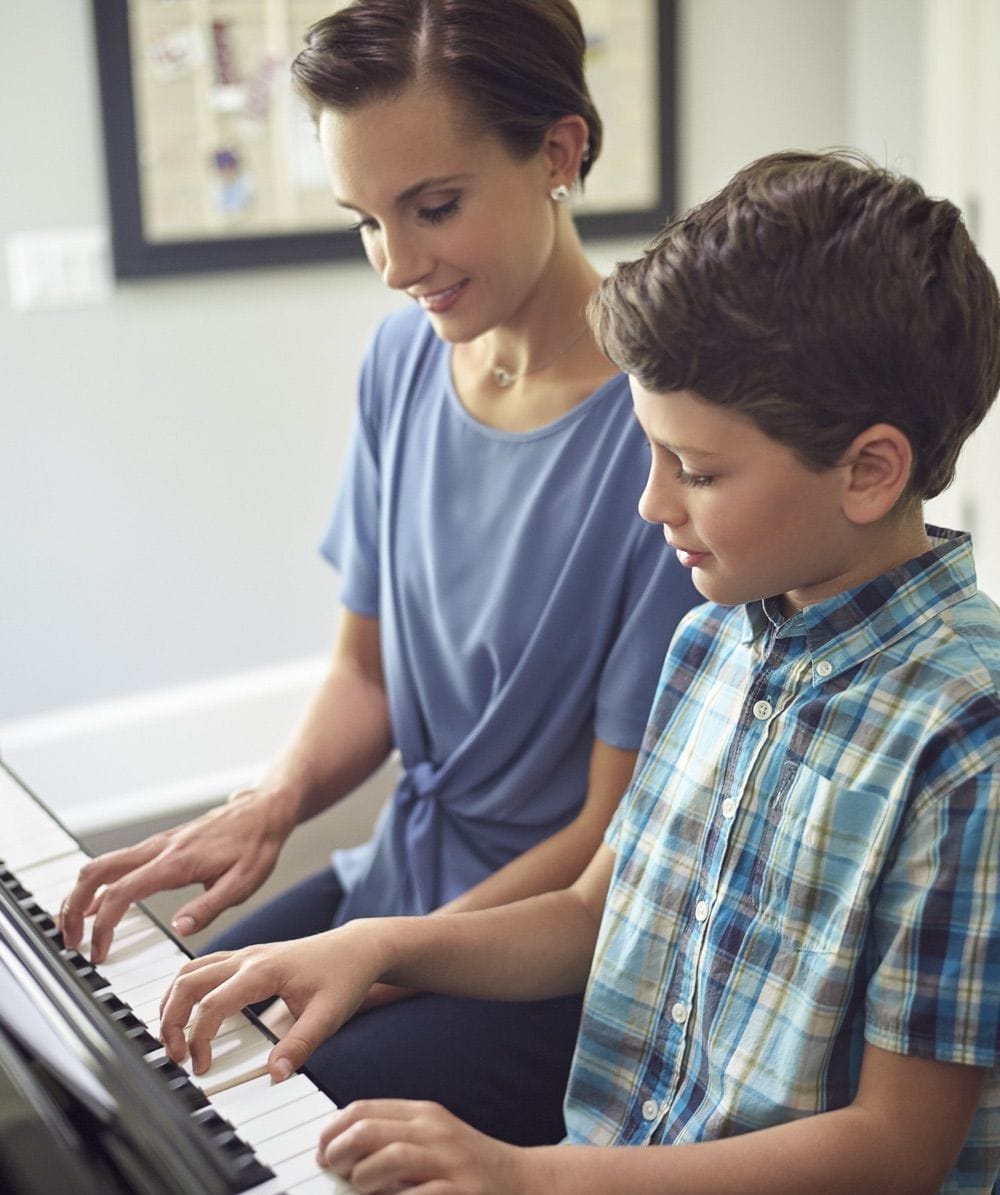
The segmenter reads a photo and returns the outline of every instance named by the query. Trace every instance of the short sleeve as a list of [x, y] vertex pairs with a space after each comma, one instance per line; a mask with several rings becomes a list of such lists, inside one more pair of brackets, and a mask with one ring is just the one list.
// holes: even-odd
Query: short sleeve
[[943, 1061], [993, 1068], [1000, 1056], [1000, 858], [1000, 766], [994, 763], [911, 813], [875, 905], [872, 926], [878, 960], [867, 993], [866, 1040], [890, 1051]]
[[629, 579], [624, 595], [620, 630], [603, 667], [597, 696], [595, 735], [610, 745], [635, 751], [642, 743], [664, 657], [679, 622], [694, 605], [702, 601], [690, 578], [689, 572], [678, 563], [674, 554], [667, 549], [660, 528], [641, 523], [629, 567]]
[[341, 575], [341, 599], [348, 608], [359, 614], [374, 617], [378, 615], [380, 570], [379, 553], [380, 455], [376, 397], [374, 389], [373, 351], [370, 350], [362, 366], [359, 389], [359, 403], [343, 476], [329, 525], [321, 542], [320, 551]]

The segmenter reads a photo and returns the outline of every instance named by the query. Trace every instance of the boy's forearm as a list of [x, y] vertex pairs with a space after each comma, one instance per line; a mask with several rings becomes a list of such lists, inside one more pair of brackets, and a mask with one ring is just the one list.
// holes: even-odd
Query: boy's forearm
[[602, 1148], [561, 1146], [527, 1151], [522, 1159], [526, 1181], [517, 1195], [573, 1195], [581, 1190], [600, 1190], [606, 1195], [814, 1195], [935, 1195], [953, 1166], [973, 1120], [987, 1072], [983, 1069], [904, 1056], [866, 1046], [857, 1096], [851, 1105], [731, 1138], [694, 1144]]
[[[525, 1170], [530, 1176], [529, 1184], [517, 1195], [576, 1195], [583, 1190], [600, 1190], [603, 1195], [764, 1195], [935, 1195], [941, 1184], [904, 1166], [893, 1166], [884, 1139], [869, 1133], [844, 1110], [724, 1140], [694, 1144], [623, 1147], [557, 1146], [528, 1149]], [[838, 1116], [842, 1123], [829, 1123]]]
[[598, 926], [591, 909], [574, 889], [566, 889], [495, 908], [440, 917], [388, 918], [364, 921], [363, 936], [380, 961], [381, 981], [443, 994], [515, 1001], [541, 999], [582, 991], [588, 978]]

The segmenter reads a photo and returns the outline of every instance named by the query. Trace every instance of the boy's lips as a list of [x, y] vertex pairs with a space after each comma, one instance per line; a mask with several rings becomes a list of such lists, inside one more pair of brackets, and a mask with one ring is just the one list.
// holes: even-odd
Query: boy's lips
[[688, 549], [672, 542], [668, 541], [669, 546], [674, 550], [680, 563], [685, 567], [691, 568], [696, 566], [708, 558], [709, 554], [707, 551], [693, 550]]

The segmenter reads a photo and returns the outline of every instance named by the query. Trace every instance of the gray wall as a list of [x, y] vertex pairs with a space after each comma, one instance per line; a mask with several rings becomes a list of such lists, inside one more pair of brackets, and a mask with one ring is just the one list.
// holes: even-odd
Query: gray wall
[[[367, 331], [396, 301], [363, 263], [179, 278], [119, 285], [109, 303], [85, 308], [14, 313], [3, 287], [0, 312], [0, 720], [262, 665], [326, 649], [336, 582], [315, 551], [334, 487], [353, 404], [353, 380]], [[107, 222], [89, 0], [2, 0], [0, 21], [0, 242], [13, 232], [98, 225]]]
[[[353, 406], [353, 381], [366, 335], [377, 317], [397, 303], [364, 264], [305, 267], [120, 284], [106, 304], [62, 311], [15, 313], [0, 289], [0, 721], [308, 656], [327, 649], [337, 582], [314, 552], [335, 486]], [[760, 152], [792, 145], [809, 147], [856, 142], [893, 164], [916, 169], [920, 6], [915, 0], [681, 0], [680, 89], [681, 201], [688, 203], [721, 185], [733, 169]], [[0, 10], [0, 241], [23, 231], [98, 225], [107, 221], [89, 0], [3, 0]], [[635, 246], [594, 245], [595, 257], [602, 265]]]

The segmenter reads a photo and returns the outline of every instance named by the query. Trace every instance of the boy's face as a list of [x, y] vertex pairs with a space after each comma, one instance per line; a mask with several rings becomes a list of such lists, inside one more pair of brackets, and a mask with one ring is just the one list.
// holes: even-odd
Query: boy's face
[[849, 480], [849, 469], [837, 465], [818, 473], [807, 469], [789, 448], [769, 437], [747, 418], [709, 402], [692, 391], [649, 393], [631, 378], [635, 412], [651, 446], [650, 474], [638, 508], [643, 519], [663, 525], [665, 538], [684, 566], [690, 568], [695, 586], [709, 600], [729, 605], [782, 594], [789, 612], [839, 592], [856, 583], [852, 573], [858, 566], [857, 528], [842, 514], [841, 495]]

